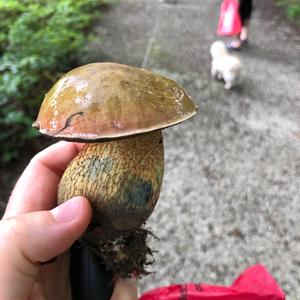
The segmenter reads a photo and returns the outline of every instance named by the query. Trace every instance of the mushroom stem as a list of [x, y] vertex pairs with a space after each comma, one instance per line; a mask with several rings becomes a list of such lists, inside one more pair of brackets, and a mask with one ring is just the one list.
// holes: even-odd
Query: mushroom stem
[[[143, 272], [146, 259], [140, 259], [143, 252], [144, 257], [152, 252], [146, 244], [147, 231], [141, 228], [153, 211], [158, 199], [162, 184], [164, 163], [163, 152], [163, 140], [161, 130], [151, 132], [122, 139], [111, 140], [99, 143], [86, 144], [81, 151], [68, 166], [60, 182], [58, 192], [58, 203], [62, 203], [72, 197], [80, 195], [85, 196], [90, 202], [93, 208], [93, 218], [89, 229], [83, 238], [87, 245], [92, 247], [104, 262], [108, 254], [104, 252], [107, 247], [110, 256], [112, 249], [117, 253], [116, 266], [108, 266], [113, 271], [120, 272], [120, 265], [123, 266], [122, 261], [131, 262], [123, 276], [128, 275], [133, 272], [146, 273]], [[129, 245], [139, 247], [141, 251], [134, 249], [124, 249]], [[134, 253], [138, 253], [137, 257], [126, 257]], [[140, 261], [144, 266], [138, 266]]]

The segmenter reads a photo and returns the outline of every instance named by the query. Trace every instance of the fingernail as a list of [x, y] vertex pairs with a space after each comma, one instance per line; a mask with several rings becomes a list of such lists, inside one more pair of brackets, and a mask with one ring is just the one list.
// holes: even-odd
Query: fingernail
[[70, 222], [80, 215], [82, 210], [83, 204], [83, 198], [81, 197], [76, 197], [69, 200], [55, 208], [50, 211], [53, 216], [57, 222], [63, 223], [67, 223]]

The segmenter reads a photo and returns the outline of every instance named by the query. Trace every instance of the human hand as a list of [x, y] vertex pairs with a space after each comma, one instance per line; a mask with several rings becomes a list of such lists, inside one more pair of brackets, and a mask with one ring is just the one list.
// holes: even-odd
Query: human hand
[[[83, 144], [77, 143], [59, 142], [38, 153], [31, 161], [19, 179], [10, 198], [3, 218], [0, 222], [0, 300], [38, 300], [42, 299], [71, 300], [71, 292], [69, 276], [69, 249], [76, 239], [80, 237], [87, 227], [91, 218], [92, 210], [88, 200], [80, 196], [71, 199], [56, 208], [57, 187], [64, 171], [68, 164], [82, 148]], [[134, 280], [124, 280], [120, 279], [116, 281], [111, 300], [134, 300], [138, 298]], [[57, 257], [55, 262], [47, 264], [43, 263]]]

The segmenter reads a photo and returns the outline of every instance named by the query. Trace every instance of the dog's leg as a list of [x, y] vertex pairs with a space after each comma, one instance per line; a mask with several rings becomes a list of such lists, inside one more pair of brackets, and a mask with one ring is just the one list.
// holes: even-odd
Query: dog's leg
[[226, 82], [224, 86], [225, 89], [228, 90], [232, 88], [232, 83], [230, 82]]
[[217, 68], [215, 68], [215, 67], [212, 63], [211, 68], [211, 75], [213, 78], [217, 78], [218, 74]]
[[236, 82], [236, 77], [234, 73], [232, 72], [226, 72], [223, 74], [225, 83], [224, 88], [227, 89], [227, 90], [232, 88]]
[[218, 80], [222, 80], [223, 78], [222, 72], [217, 72], [217, 78]]

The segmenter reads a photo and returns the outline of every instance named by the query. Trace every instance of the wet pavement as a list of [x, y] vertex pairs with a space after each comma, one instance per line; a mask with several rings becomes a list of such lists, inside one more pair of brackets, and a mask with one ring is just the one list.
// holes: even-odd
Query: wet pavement
[[160, 240], [151, 240], [151, 246], [159, 251], [155, 256], [155, 262], [150, 269], [156, 272], [140, 280], [140, 291], [172, 283], [192, 282], [205, 282], [211, 284], [230, 284], [235, 277], [246, 268], [257, 263], [263, 263], [275, 277], [290, 299], [300, 299], [300, 70], [300, 33], [279, 15], [269, 13], [273, 0], [256, 1], [252, 20], [249, 45], [238, 53], [244, 65], [242, 80], [239, 86], [229, 91], [224, 91], [222, 83], [213, 81], [210, 77], [210, 61], [209, 48], [211, 43], [218, 38], [215, 34], [220, 0], [122, 0], [106, 12], [96, 28], [102, 42], [91, 45], [91, 60], [101, 59], [144, 67], [174, 79], [188, 91], [199, 107], [198, 116], [177, 126], [164, 130], [165, 158], [165, 174], [162, 192], [156, 209], [147, 224]]

